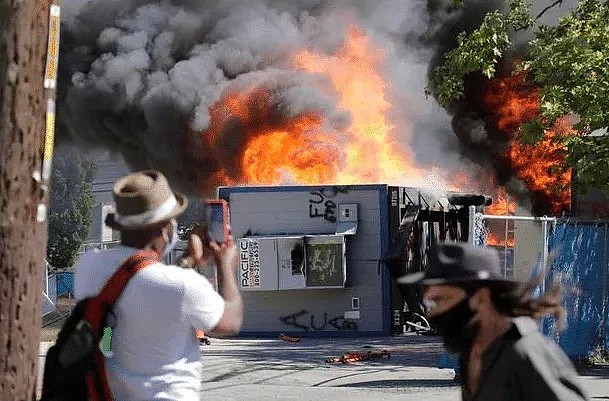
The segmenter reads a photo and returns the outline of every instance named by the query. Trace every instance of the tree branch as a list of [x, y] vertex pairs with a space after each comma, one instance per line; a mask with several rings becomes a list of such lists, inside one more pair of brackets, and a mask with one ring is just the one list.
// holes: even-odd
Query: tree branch
[[551, 4], [546, 7], [535, 17], [534, 21], [536, 21], [540, 19], [546, 12], [555, 7], [559, 5], [562, 5], [563, 1], [564, 0], [557, 0], [553, 3]]

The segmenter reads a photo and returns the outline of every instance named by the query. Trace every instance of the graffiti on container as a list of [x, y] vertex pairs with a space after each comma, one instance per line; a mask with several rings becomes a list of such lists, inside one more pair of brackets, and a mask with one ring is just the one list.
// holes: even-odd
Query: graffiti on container
[[[328, 320], [328, 313], [324, 312], [323, 322], [316, 322], [316, 316], [305, 310], [301, 310], [301, 311], [279, 318], [284, 324], [307, 331], [326, 331], [334, 329], [339, 331], [354, 330], [359, 330], [356, 322], [346, 319], [342, 316], [337, 316]], [[307, 318], [304, 316], [309, 316], [309, 325], [303, 323], [298, 321], [299, 318]]]
[[309, 331], [309, 327], [298, 323], [297, 320], [300, 317], [308, 314], [309, 313], [305, 310], [301, 310], [300, 312], [297, 312], [287, 316], [281, 317], [279, 318], [284, 324], [305, 330], [305, 331]]
[[333, 200], [327, 199], [322, 190], [310, 192], [311, 197], [309, 200], [309, 214], [310, 218], [323, 218], [328, 221], [332, 222], [336, 222], [336, 209], [337, 205]]
[[347, 194], [349, 192], [347, 187], [343, 187], [333, 186], [330, 188], [321, 188], [316, 191], [317, 192], [321, 193], [325, 198], [332, 198], [336, 197], [339, 193]]

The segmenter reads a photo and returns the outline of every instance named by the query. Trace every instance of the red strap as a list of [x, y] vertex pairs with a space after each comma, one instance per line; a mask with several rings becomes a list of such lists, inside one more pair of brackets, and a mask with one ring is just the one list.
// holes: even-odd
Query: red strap
[[[104, 400], [100, 400], [98, 392], [94, 389], [96, 389], [96, 380], [95, 376], [93, 372], [90, 371], [86, 373], [85, 380], [88, 396], [90, 401], [102, 401]], [[110, 398], [111, 401], [114, 398]]]
[[149, 250], [141, 250], [136, 253], [127, 259], [123, 264], [113, 275], [104, 286], [97, 297], [104, 303], [110, 305], [116, 302], [130, 279], [134, 275], [141, 269], [153, 263], [159, 262], [159, 255], [155, 251]]
[[93, 371], [89, 371], [87, 377], [86, 382], [89, 396], [92, 400], [90, 401], [113, 401], [114, 399], [111, 391], [107, 374], [105, 367], [105, 358], [100, 350], [96, 349], [93, 356], [94, 358], [93, 362], [95, 367]]
[[[106, 283], [98, 295], [90, 299], [84, 314], [84, 318], [91, 326], [95, 337], [94, 340], [97, 344], [100, 340], [99, 336], [102, 329], [104, 312], [116, 302], [122, 293], [128, 282], [138, 271], [154, 263], [158, 262], [159, 256], [155, 251], [149, 250], [141, 250], [129, 257], [115, 272]], [[88, 373], [86, 377], [86, 383], [89, 396], [92, 401], [109, 401], [113, 400], [105, 368], [104, 358], [99, 349], [95, 349], [93, 357], [93, 370]]]
[[130, 279], [140, 270], [151, 264], [158, 262], [159, 255], [155, 251], [149, 250], [141, 250], [129, 257], [115, 272], [106, 283], [98, 295], [90, 299], [89, 304], [85, 312], [84, 319], [88, 321], [91, 325], [94, 333], [99, 333], [101, 329], [103, 312], [117, 301]]

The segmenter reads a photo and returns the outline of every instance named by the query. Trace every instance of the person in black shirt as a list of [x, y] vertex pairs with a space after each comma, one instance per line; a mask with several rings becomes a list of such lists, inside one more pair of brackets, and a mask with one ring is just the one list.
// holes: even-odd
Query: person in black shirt
[[557, 344], [540, 333], [538, 319], [552, 314], [561, 322], [564, 316], [557, 286], [536, 299], [532, 297], [532, 286], [502, 277], [498, 255], [494, 250], [460, 243], [445, 243], [438, 244], [432, 251], [427, 271], [404, 276], [397, 281], [401, 285], [423, 284], [428, 318], [443, 337], [445, 347], [448, 351], [459, 354], [462, 371], [462, 399], [466, 401], [506, 401], [510, 400], [535, 401], [573, 401], [588, 400], [579, 377], [571, 362]]

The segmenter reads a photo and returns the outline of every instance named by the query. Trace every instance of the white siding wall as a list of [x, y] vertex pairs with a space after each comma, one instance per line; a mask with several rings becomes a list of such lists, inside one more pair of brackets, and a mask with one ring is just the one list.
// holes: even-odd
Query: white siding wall
[[95, 201], [95, 207], [93, 211], [92, 222], [86, 242], [96, 243], [101, 242], [103, 235], [105, 214], [102, 209], [104, 205], [113, 205], [114, 201], [112, 195], [112, 190], [115, 183], [118, 179], [131, 172], [120, 156], [114, 155], [107, 151], [101, 151], [97, 150], [88, 155], [90, 160], [94, 162], [96, 166], [96, 173], [92, 183], [92, 190]]
[[[229, 197], [232, 229], [236, 238], [247, 235], [316, 234], [334, 233], [336, 224], [319, 217], [310, 218], [310, 205], [318, 208], [320, 213], [324, 214], [324, 204], [328, 199], [336, 203], [336, 215], [339, 203], [357, 203], [359, 207], [359, 223], [356, 235], [348, 237], [346, 254], [348, 289], [331, 289], [268, 291], [251, 291], [243, 293], [246, 311], [243, 332], [274, 332], [307, 331], [286, 324], [279, 319], [306, 309], [307, 314], [297, 317], [297, 323], [309, 327], [311, 335], [317, 332], [312, 326], [328, 331], [337, 331], [329, 322], [333, 318], [343, 316], [345, 311], [351, 311], [352, 297], [360, 297], [360, 320], [353, 320], [359, 332], [382, 331], [382, 283], [377, 264], [381, 255], [381, 234], [380, 197], [382, 185], [372, 187], [349, 187], [348, 192], [340, 192], [331, 197], [325, 196], [321, 204], [309, 202], [321, 200], [319, 195], [311, 195], [321, 187], [276, 188], [275, 193], [254, 188], [247, 192], [232, 192]], [[324, 188], [324, 194], [332, 195], [330, 188]], [[341, 325], [342, 321], [337, 319], [336, 324]]]

